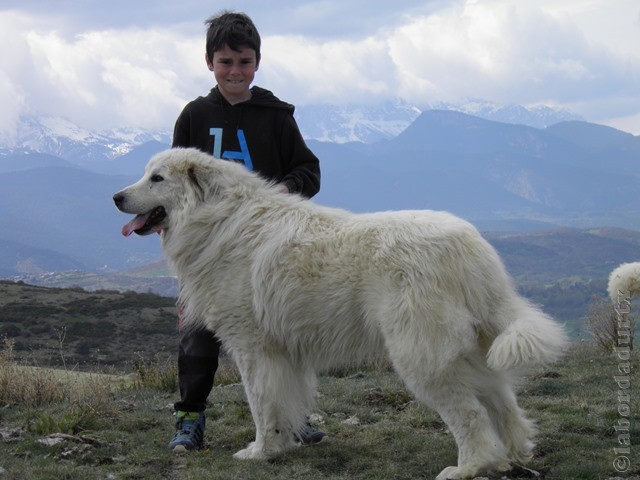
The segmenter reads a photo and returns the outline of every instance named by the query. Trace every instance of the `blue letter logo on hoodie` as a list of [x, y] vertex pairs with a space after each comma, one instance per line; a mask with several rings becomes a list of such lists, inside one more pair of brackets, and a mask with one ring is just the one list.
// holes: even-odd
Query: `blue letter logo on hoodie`
[[248, 170], [253, 170], [253, 165], [243, 129], [239, 129], [237, 132], [238, 139], [241, 151], [231, 151], [227, 150], [221, 153], [222, 143], [222, 128], [210, 128], [210, 135], [214, 138], [213, 157], [232, 160], [238, 160], [242, 162]]

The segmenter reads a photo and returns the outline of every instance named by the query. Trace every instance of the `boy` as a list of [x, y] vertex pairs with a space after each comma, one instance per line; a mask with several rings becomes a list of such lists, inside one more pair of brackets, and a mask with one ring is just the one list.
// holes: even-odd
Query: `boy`
[[[247, 15], [225, 11], [207, 20], [206, 61], [209, 70], [213, 72], [217, 84], [206, 97], [199, 97], [186, 106], [176, 121], [172, 147], [196, 147], [219, 158], [243, 162], [247, 168], [279, 183], [283, 191], [300, 194], [310, 198], [318, 192], [320, 184], [319, 161], [305, 144], [293, 116], [294, 107], [276, 98], [270, 91], [251, 85], [259, 66], [261, 40], [255, 25]], [[206, 400], [212, 388], [218, 361], [220, 343], [211, 332], [202, 330], [191, 333], [181, 332], [178, 360], [178, 371], [181, 400], [175, 404], [176, 434], [169, 444], [171, 450], [178, 452], [200, 448], [203, 442]], [[309, 428], [297, 439], [303, 443], [317, 443], [325, 434]]]

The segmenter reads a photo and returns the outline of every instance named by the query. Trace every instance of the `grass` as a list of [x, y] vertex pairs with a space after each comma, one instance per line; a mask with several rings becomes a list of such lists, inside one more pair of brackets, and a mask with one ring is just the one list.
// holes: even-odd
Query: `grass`
[[[312, 419], [316, 426], [329, 434], [329, 440], [312, 447], [301, 447], [268, 462], [241, 462], [231, 456], [253, 439], [254, 428], [237, 372], [231, 364], [223, 362], [207, 411], [206, 449], [180, 456], [165, 449], [173, 433], [172, 404], [176, 399], [175, 366], [159, 357], [141, 361], [136, 371], [128, 378], [94, 373], [90, 375], [21, 367], [13, 359], [7, 342], [0, 358], [0, 479], [231, 479], [261, 480], [272, 479], [357, 479], [378, 480], [434, 478], [445, 466], [456, 464], [456, 448], [452, 437], [436, 413], [415, 402], [394, 373], [383, 367], [338, 372], [320, 378], [318, 401]], [[621, 417], [617, 411], [620, 403], [614, 378], [618, 373], [619, 358], [590, 344], [575, 344], [565, 359], [550, 369], [538, 371], [523, 382], [519, 396], [521, 405], [538, 423], [540, 432], [534, 458], [529, 466], [548, 479], [607, 479], [618, 475], [613, 466], [619, 433], [613, 429]], [[628, 405], [631, 412], [630, 436], [632, 443], [631, 465], [624, 478], [640, 478], [640, 406], [638, 400], [640, 393], [632, 380]], [[633, 352], [631, 379], [637, 372], [639, 355]]]
[[170, 348], [165, 353], [173, 357], [177, 354], [177, 316], [174, 299], [132, 292], [103, 291], [89, 292], [79, 289], [46, 288], [0, 280], [0, 338], [6, 335], [15, 341], [14, 356], [22, 362], [28, 361], [35, 365], [66, 369], [71, 366], [77, 369], [94, 371], [97, 366], [110, 368], [119, 373], [129, 373], [141, 358], [153, 358], [161, 345]]

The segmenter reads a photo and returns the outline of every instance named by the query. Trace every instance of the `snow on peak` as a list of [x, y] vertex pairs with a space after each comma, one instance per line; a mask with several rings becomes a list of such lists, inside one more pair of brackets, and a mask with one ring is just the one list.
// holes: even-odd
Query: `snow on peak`
[[413, 122], [422, 113], [419, 109], [401, 100], [395, 100], [376, 105], [335, 105], [329, 104], [302, 106], [296, 109], [296, 118], [302, 133], [305, 138], [337, 143], [356, 142], [370, 143], [395, 137]]
[[[566, 111], [543, 105], [526, 106], [514, 105], [502, 105], [479, 99], [469, 99], [456, 104], [436, 102], [418, 108], [400, 98], [373, 105], [347, 105], [321, 104], [298, 106], [294, 115], [304, 138], [336, 143], [356, 142], [373, 143], [394, 138], [407, 128], [425, 110], [451, 110], [503, 123], [515, 123], [541, 128], [566, 120], [580, 120], [582, 119]], [[110, 160], [129, 153], [137, 146], [154, 141], [167, 145], [171, 145], [172, 131], [152, 131], [131, 127], [125, 127], [98, 132], [83, 128], [66, 119], [52, 116], [24, 116], [20, 117], [16, 130], [16, 137], [0, 145], [1, 152], [29, 151], [49, 154], [84, 164], [97, 160]]]
[[88, 130], [82, 128], [63, 118], [57, 117], [39, 117], [37, 120], [47, 134], [56, 137], [64, 137], [70, 140], [81, 142], [95, 142], [97, 139], [95, 134]]

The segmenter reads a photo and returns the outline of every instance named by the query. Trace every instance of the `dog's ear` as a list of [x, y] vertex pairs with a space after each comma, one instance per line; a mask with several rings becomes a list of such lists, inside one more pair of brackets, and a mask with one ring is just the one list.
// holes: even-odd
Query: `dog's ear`
[[190, 166], [187, 171], [188, 178], [194, 188], [195, 193], [198, 200], [202, 202], [204, 201], [205, 197], [204, 183], [203, 179], [201, 180], [198, 170], [195, 166]]
[[196, 199], [200, 202], [205, 202], [214, 197], [218, 194], [219, 187], [214, 180], [214, 176], [212, 170], [202, 165], [194, 164], [196, 165], [190, 165], [187, 169], [187, 178], [193, 189]]

